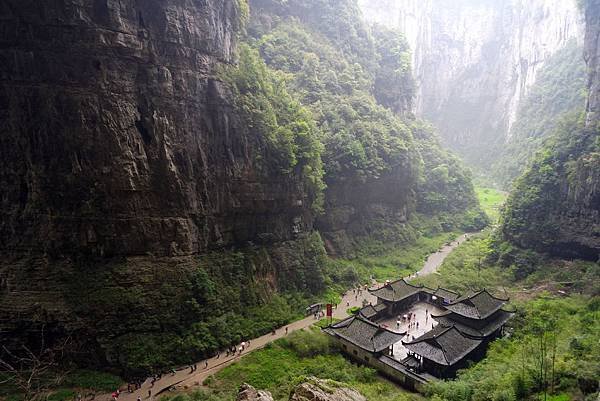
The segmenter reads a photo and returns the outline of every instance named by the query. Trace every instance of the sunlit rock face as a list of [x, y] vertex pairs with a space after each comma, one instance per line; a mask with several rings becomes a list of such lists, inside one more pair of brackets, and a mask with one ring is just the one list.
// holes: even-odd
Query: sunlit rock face
[[584, 56], [587, 62], [589, 74], [588, 86], [589, 92], [587, 107], [587, 121], [588, 125], [594, 124], [598, 124], [600, 120], [600, 0], [589, 0], [587, 8], [586, 19], [585, 50]]
[[503, 238], [523, 248], [528, 248], [562, 257], [587, 259], [596, 262], [600, 256], [600, 154], [599, 150], [600, 126], [600, 77], [599, 72], [600, 48], [599, 44], [600, 32], [600, 0], [583, 0], [586, 11], [585, 56], [588, 69], [587, 95], [587, 119], [576, 124], [568, 124], [557, 130], [554, 140], [536, 157], [528, 170], [516, 183], [505, 209], [500, 230]]
[[437, 125], [445, 142], [465, 156], [472, 163], [486, 165], [493, 154], [493, 149], [505, 141], [515, 120], [519, 103], [535, 80], [538, 71], [545, 61], [572, 38], [582, 41], [583, 31], [583, 20], [574, 0], [459, 0], [455, 1], [435, 0], [360, 0], [364, 14], [370, 21], [394, 27], [404, 32], [413, 50], [413, 66], [417, 83], [416, 112]]

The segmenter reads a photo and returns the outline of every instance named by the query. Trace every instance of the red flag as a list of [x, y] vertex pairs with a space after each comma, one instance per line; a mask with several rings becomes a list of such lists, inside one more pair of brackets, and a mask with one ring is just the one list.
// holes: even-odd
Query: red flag
[[326, 309], [326, 313], [327, 317], [332, 317], [332, 304], [327, 304]]

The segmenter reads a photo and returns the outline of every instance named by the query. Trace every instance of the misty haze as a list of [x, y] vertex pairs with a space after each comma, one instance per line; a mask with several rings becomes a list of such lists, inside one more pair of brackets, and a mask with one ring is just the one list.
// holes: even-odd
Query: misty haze
[[0, 0], [0, 401], [598, 401], [600, 393], [600, 0]]

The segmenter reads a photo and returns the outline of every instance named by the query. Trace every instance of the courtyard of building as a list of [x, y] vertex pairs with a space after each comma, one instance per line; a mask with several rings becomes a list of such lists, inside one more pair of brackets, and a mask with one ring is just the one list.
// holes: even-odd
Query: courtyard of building
[[[400, 314], [394, 317], [381, 319], [377, 323], [386, 328], [392, 331], [400, 333], [406, 332], [406, 336], [401, 340], [406, 341], [411, 341], [431, 330], [438, 324], [430, 315], [438, 315], [444, 312], [444, 310], [432, 304], [424, 302], [419, 302], [400, 312]], [[401, 362], [407, 355], [407, 351], [401, 341], [393, 345], [393, 358]], [[411, 321], [407, 318], [412, 315]]]

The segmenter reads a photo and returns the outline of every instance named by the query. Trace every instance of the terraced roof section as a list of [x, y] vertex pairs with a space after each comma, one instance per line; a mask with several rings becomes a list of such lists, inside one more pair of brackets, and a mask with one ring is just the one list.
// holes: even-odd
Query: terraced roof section
[[370, 321], [362, 316], [358, 315], [346, 319], [331, 326], [323, 330], [328, 334], [339, 337], [367, 351], [377, 353], [382, 351], [394, 344], [400, 341], [404, 337], [406, 333], [397, 333], [382, 327], [377, 324]]
[[481, 344], [482, 340], [468, 337], [454, 327], [445, 327], [438, 325], [432, 330], [411, 342], [403, 342], [403, 345], [410, 351], [432, 361], [445, 366], [451, 366], [460, 361]]
[[459, 315], [473, 319], [485, 319], [503, 307], [509, 299], [504, 299], [493, 296], [485, 289], [471, 295], [461, 297], [444, 306], [449, 310]]
[[376, 297], [384, 300], [390, 302], [397, 302], [409, 297], [420, 292], [424, 290], [424, 286], [415, 286], [406, 282], [404, 279], [401, 279], [396, 281], [389, 283], [377, 289], [373, 290], [370, 289], [369, 292]]
[[509, 320], [513, 317], [514, 312], [505, 311], [501, 309], [487, 319], [483, 320], [467, 319], [461, 316], [457, 316], [453, 311], [447, 311], [439, 315], [432, 315], [432, 318], [438, 322], [441, 326], [448, 327], [454, 326], [461, 332], [470, 336], [477, 337], [486, 337], [490, 335], [505, 324]]
[[372, 305], [370, 304], [360, 309], [359, 314], [366, 318], [370, 320], [371, 319], [387, 307], [385, 304], [380, 304]]

